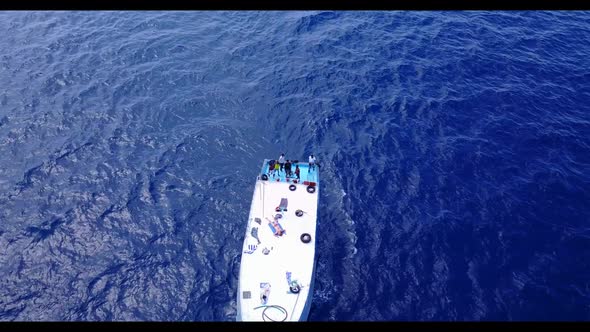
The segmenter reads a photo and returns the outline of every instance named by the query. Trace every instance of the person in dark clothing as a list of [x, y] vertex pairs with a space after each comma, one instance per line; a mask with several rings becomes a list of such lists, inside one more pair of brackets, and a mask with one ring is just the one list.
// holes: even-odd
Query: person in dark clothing
[[298, 182], [300, 179], [300, 170], [298, 165], [297, 164], [295, 170], [295, 175], [296, 175]]
[[275, 162], [275, 160], [270, 160], [269, 163], [269, 176], [274, 176]]
[[292, 165], [290, 160], [287, 160], [285, 164], [285, 169], [286, 177], [291, 177], [292, 175], [291, 169], [291, 165]]

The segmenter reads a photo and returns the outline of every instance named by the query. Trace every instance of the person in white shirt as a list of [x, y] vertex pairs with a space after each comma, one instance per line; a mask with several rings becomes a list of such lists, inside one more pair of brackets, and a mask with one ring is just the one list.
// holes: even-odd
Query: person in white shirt
[[285, 157], [283, 152], [280, 156], [278, 161], [280, 166], [280, 171], [283, 171], [285, 163]]
[[312, 153], [309, 157], [309, 169], [311, 170], [315, 168], [316, 160], [316, 158]]

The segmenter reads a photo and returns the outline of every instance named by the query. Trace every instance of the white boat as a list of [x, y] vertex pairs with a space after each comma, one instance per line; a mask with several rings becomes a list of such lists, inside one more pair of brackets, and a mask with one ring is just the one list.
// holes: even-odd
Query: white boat
[[[308, 163], [294, 161], [291, 168], [293, 177], [286, 177], [285, 170], [273, 175], [269, 170], [270, 160], [266, 159], [257, 178], [251, 205], [241, 257], [237, 298], [237, 321], [303, 321], [307, 320], [312, 300], [315, 268], [315, 247], [319, 190], [319, 168], [316, 166], [311, 169]], [[295, 176], [296, 164], [300, 170], [300, 181]]]

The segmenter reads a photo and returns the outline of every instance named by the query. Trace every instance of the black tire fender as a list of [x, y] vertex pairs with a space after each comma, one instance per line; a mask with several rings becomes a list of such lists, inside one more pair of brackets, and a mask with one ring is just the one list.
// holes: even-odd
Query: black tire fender
[[311, 242], [311, 235], [307, 233], [303, 233], [300, 238], [303, 243], [307, 243]]
[[299, 285], [295, 283], [291, 285], [290, 286], [290, 291], [294, 294], [296, 294], [300, 292], [300, 290], [301, 290]]

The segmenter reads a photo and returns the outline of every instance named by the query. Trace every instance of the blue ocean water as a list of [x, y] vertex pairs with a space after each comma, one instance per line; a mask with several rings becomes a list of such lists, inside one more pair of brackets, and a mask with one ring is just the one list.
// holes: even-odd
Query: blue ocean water
[[259, 12], [132, 12], [0, 12], [0, 282], [0, 320], [85, 320], [226, 321], [235, 320], [237, 280], [241, 250], [254, 182], [262, 161], [285, 152], [287, 157], [303, 159], [313, 152], [322, 166], [317, 274], [310, 321], [350, 320], [369, 321], [590, 320], [590, 14], [576, 11], [372, 12], [263, 11]]

